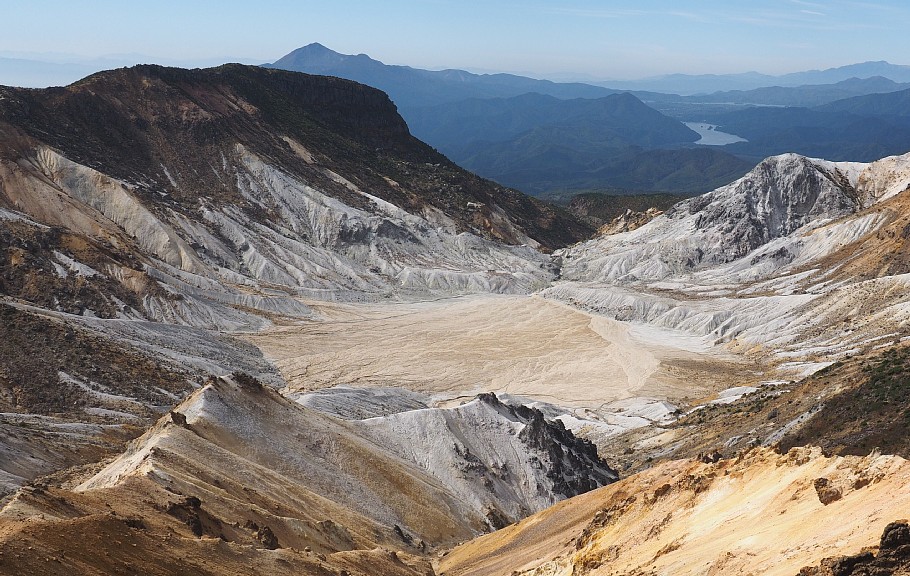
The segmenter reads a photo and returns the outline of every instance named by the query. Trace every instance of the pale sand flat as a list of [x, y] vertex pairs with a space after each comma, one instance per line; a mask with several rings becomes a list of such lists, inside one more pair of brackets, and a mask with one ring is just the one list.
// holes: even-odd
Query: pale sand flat
[[248, 336], [279, 368], [289, 384], [289, 391], [311, 390], [340, 385], [371, 387], [397, 386], [454, 399], [487, 391], [502, 392], [541, 400], [568, 407], [598, 408], [611, 401], [641, 396], [674, 400], [704, 396], [718, 390], [717, 374], [724, 373], [722, 387], [729, 387], [730, 372], [743, 372], [735, 357], [714, 353], [696, 353], [633, 338], [628, 325], [537, 297], [482, 295], [428, 302], [360, 305], [310, 303], [324, 320], [278, 327], [266, 332]]

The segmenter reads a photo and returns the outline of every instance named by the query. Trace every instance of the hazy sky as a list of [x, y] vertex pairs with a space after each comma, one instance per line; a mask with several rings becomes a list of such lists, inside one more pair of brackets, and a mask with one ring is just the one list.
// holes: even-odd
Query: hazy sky
[[712, 73], [755, 71], [773, 74], [830, 67], [869, 60], [882, 60], [909, 65], [907, 31], [910, 22], [910, 1], [715, 0], [517, 1], [505, 0], [337, 1], [279, 0], [160, 0], [140, 2], [117, 0], [45, 0], [38, 2], [0, 0], [3, 28], [0, 38], [0, 56], [52, 53], [96, 57], [114, 54], [142, 54], [158, 61], [209, 64], [225, 59], [261, 62], [272, 61], [298, 47], [316, 41], [342, 53], [366, 53], [387, 63], [430, 68], [450, 67], [489, 71], [508, 71], [543, 76], [565, 74], [603, 79], [636, 78], [669, 72]]

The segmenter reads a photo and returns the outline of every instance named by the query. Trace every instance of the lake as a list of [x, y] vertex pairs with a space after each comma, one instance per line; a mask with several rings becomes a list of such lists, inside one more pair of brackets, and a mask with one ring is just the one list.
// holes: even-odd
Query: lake
[[716, 125], [700, 122], [684, 122], [684, 124], [701, 136], [700, 140], [696, 141], [695, 144], [717, 146], [721, 146], [738, 142], [745, 142], [747, 140], [738, 136], [716, 130]]

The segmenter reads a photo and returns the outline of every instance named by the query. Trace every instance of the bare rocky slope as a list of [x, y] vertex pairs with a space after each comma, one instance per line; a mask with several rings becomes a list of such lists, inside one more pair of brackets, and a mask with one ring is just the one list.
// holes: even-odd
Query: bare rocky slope
[[[173, 493], [198, 496], [226, 522], [248, 523], [244, 502], [264, 496], [275, 500], [284, 512], [275, 515], [271, 506], [263, 506], [266, 516], [251, 519], [260, 525], [268, 524], [280, 542], [316, 545], [307, 532], [322, 530], [310, 519], [317, 500], [326, 510], [321, 514], [355, 531], [360, 524], [371, 524], [383, 533], [384, 543], [403, 542], [417, 551], [462, 540], [512, 522], [568, 496], [573, 496], [617, 479], [615, 473], [599, 459], [592, 444], [575, 438], [558, 425], [546, 422], [538, 410], [509, 408], [490, 394], [455, 409], [424, 409], [362, 420], [341, 420], [295, 403], [255, 380], [241, 375], [213, 380], [168, 414], [118, 458], [76, 489], [82, 491], [114, 487], [138, 476], [158, 483]], [[355, 539], [341, 545], [326, 535], [323, 552], [364, 546]], [[351, 513], [370, 519], [342, 522]], [[304, 526], [293, 523], [287, 516], [300, 519]]]
[[[86, 284], [111, 283], [103, 289], [119, 298], [92, 312], [109, 315], [111, 307], [132, 309], [145, 317], [224, 327], [243, 321], [230, 306], [295, 312], [291, 303], [266, 289], [280, 288], [285, 294], [384, 295], [404, 290], [526, 290], [547, 279], [546, 265], [519, 244], [552, 249], [582, 238], [589, 230], [564, 212], [466, 173], [413, 137], [385, 94], [350, 81], [230, 65], [216, 69], [191, 71], [147, 66], [101, 73], [62, 89], [34, 90], [0, 89], [2, 206], [26, 216], [4, 215], [4, 221], [64, 228], [56, 232], [22, 231], [33, 235], [44, 253], [58, 251], [71, 260], [76, 254], [60, 249], [70, 234], [86, 238]], [[193, 306], [198, 301], [214, 310], [205, 318], [195, 318]], [[9, 290], [15, 297], [27, 282], [11, 278]], [[171, 286], [166, 295], [153, 291], [159, 281]], [[34, 274], [49, 262], [30, 262]], [[187, 301], [170, 297], [175, 291]]]
[[[4, 357], [0, 365], [0, 475], [5, 505], [0, 514], [0, 572], [106, 574], [125, 569], [147, 573], [236, 573], [249, 563], [269, 572], [426, 574], [432, 568], [418, 556], [510, 523], [557, 501], [616, 480], [616, 475], [591, 445], [529, 407], [503, 404], [492, 394], [450, 409], [413, 406], [371, 418], [340, 419], [281, 396], [285, 378], [257, 348], [235, 337], [283, 322], [318, 319], [313, 301], [377, 302], [483, 293], [526, 294], [550, 282], [556, 270], [545, 253], [586, 236], [591, 230], [567, 213], [469, 174], [414, 138], [384, 93], [344, 80], [233, 65], [192, 71], [146, 66], [100, 73], [65, 88], [42, 90], [0, 88], [0, 287]], [[75, 530], [104, 540], [94, 548], [66, 536]], [[136, 549], [111, 555], [113, 543], [126, 540]], [[236, 376], [206, 384], [208, 377], [236, 372]]]
[[904, 372], [910, 303], [907, 295], [910, 156], [889, 157], [873, 163], [833, 163], [790, 154], [769, 158], [740, 180], [702, 196], [686, 200], [635, 229], [604, 235], [561, 251], [563, 280], [540, 292], [544, 297], [628, 323], [631, 333], [648, 342], [672, 343], [703, 355], [732, 352], [743, 360], [738, 381], [728, 377], [727, 389], [700, 399], [693, 393], [672, 425], [662, 424], [612, 436], [604, 450], [623, 473], [650, 467], [654, 461], [715, 452], [729, 457], [753, 445], [793, 447], [811, 443], [836, 453], [864, 455], [877, 446], [889, 453], [908, 455], [900, 434], [906, 415]]

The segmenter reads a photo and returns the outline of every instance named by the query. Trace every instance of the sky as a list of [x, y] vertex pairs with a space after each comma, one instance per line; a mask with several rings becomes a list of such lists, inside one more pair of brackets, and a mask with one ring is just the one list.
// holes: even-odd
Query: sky
[[44, 0], [40, 2], [0, 0], [3, 28], [0, 38], [0, 56], [47, 60], [111, 58], [118, 61], [139, 60], [178, 65], [211, 65], [225, 61], [270, 62], [297, 48], [315, 41], [344, 54], [365, 53], [386, 63], [434, 69], [459, 68], [474, 71], [503, 71], [556, 79], [634, 79], [669, 73], [731, 73], [751, 71], [774, 74], [833, 67], [875, 59], [908, 65], [906, 33], [910, 20], [910, 3], [905, 0], [848, 1], [844, 0], [550, 0], [424, 0], [420, 1], [292, 0], [157, 0], [153, 2], [97, 0]]

